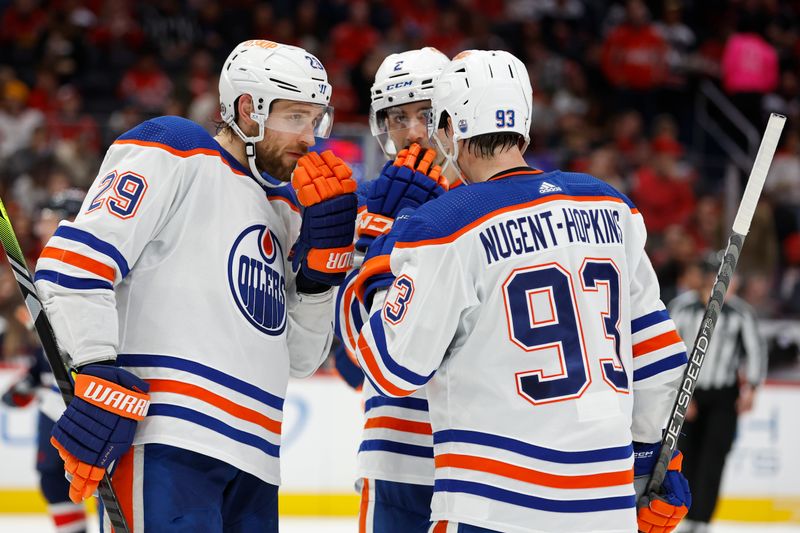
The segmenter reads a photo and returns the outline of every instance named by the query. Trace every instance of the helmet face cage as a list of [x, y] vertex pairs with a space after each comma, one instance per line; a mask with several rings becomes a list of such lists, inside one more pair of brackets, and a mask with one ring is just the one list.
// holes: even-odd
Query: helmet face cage
[[[461, 53], [445, 68], [437, 82], [432, 101], [433, 112], [428, 127], [428, 133], [433, 144], [443, 151], [449, 163], [457, 168], [458, 141], [485, 134], [514, 132], [520, 134], [525, 140], [523, 151], [528, 147], [532, 106], [532, 90], [526, 67], [517, 58], [507, 52], [470, 50]], [[450, 142], [443, 142], [441, 138], [447, 117], [451, 120]], [[447, 150], [449, 143], [453, 148]]]
[[[394, 158], [402, 146], [397, 146], [392, 138], [406, 137], [403, 130], [407, 130], [414, 125], [409, 123], [404, 125], [402, 121], [392, 122], [390, 118], [391, 109], [407, 104], [430, 100], [434, 90], [434, 83], [442, 69], [450, 60], [435, 48], [427, 47], [422, 49], [393, 54], [384, 59], [375, 76], [375, 82], [371, 88], [370, 129], [387, 157]], [[427, 111], [423, 115], [415, 117], [406, 116], [407, 121], [419, 120], [424, 128], [428, 120]]]

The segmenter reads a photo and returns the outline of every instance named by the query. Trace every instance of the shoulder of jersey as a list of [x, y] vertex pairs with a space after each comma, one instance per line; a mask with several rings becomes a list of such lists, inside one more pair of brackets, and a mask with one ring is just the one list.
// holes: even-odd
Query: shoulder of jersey
[[398, 230], [398, 242], [425, 244], [435, 244], [453, 240], [462, 234], [490, 217], [514, 210], [558, 200], [602, 201], [607, 200], [619, 202], [628, 206], [633, 213], [638, 213], [634, 205], [626, 196], [598, 178], [589, 174], [555, 171], [545, 173], [533, 171], [497, 180], [455, 188], [435, 200], [425, 204], [415, 211], [403, 225], [402, 231]]
[[200, 149], [219, 151], [218, 147], [207, 131], [198, 124], [187, 119], [175, 116], [163, 116], [148, 120], [142, 123], [123, 134], [116, 140], [114, 144], [135, 144], [168, 150], [178, 155], [189, 155], [185, 152], [190, 152]]
[[[221, 150], [218, 144], [206, 130], [198, 124], [185, 118], [174, 116], [163, 116], [145, 121], [122, 135], [113, 144], [122, 145], [130, 144], [144, 147], [161, 149], [179, 157], [187, 157], [199, 154], [218, 156], [227, 164], [234, 173], [251, 178], [249, 169], [245, 168], [229, 154]], [[267, 195], [270, 200], [282, 200], [289, 205], [292, 210], [299, 212], [300, 205], [291, 186], [285, 186], [267, 189]], [[275, 180], [265, 175], [265, 179]]]

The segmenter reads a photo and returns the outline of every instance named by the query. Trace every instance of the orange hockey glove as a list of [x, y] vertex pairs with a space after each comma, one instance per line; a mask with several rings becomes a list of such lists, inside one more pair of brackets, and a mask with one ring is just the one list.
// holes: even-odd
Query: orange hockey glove
[[687, 480], [681, 473], [682, 459], [682, 452], [676, 451], [670, 463], [659, 494], [649, 495], [649, 504], [639, 508], [637, 518], [639, 531], [646, 533], [667, 533], [672, 532], [686, 515], [691, 504], [691, 495]]
[[294, 248], [293, 269], [300, 270], [298, 289], [302, 292], [311, 292], [302, 288], [315, 286], [304, 282], [304, 277], [324, 287], [341, 284], [352, 265], [354, 247], [353, 242], [357, 212], [356, 183], [351, 177], [353, 171], [329, 150], [320, 154], [310, 153], [300, 158], [292, 179], [292, 184], [304, 209], [300, 234]]
[[53, 428], [51, 442], [65, 462], [65, 469], [71, 476], [69, 495], [73, 502], [78, 503], [92, 495], [109, 466], [129, 449], [132, 443], [137, 423], [145, 417], [149, 404], [149, 385], [137, 376], [119, 367], [101, 364], [91, 364], [82, 368], [75, 378], [75, 396]]
[[366, 250], [375, 237], [388, 233], [398, 213], [404, 209], [415, 209], [426, 202], [443, 194], [448, 188], [447, 180], [441, 174], [441, 168], [437, 165], [431, 165], [437, 153], [430, 149], [424, 150], [416, 143], [399, 152], [396, 159], [385, 164], [378, 178], [371, 182], [368, 187], [366, 203], [367, 211], [361, 217], [358, 223], [356, 248], [362, 251]]

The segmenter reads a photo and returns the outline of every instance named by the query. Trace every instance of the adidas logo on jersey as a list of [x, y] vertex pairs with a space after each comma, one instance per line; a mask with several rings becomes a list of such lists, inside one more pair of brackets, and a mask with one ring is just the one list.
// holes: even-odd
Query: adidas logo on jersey
[[541, 183], [538, 193], [543, 194], [548, 193], [559, 192], [563, 190], [558, 186], [545, 181]]

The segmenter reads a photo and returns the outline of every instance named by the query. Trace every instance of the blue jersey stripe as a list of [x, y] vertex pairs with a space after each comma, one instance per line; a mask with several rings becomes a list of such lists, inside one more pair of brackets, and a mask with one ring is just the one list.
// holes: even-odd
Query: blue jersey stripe
[[426, 376], [415, 373], [399, 364], [394, 360], [388, 352], [383, 326], [382, 313], [379, 311], [372, 314], [370, 320], [371, 328], [377, 349], [384, 365], [388, 371], [407, 382], [420, 387], [426, 384], [430, 379], [435, 371]]
[[432, 447], [403, 443], [382, 439], [363, 440], [359, 448], [359, 452], [378, 451], [390, 452], [419, 457], [432, 459], [434, 455]]
[[252, 398], [281, 411], [285, 400], [271, 393], [230, 375], [197, 362], [171, 356], [147, 354], [118, 354], [117, 363], [124, 367], [150, 367], [171, 368], [195, 374]]
[[537, 510], [562, 513], [575, 513], [607, 511], [635, 508], [635, 495], [576, 500], [555, 500], [518, 493], [513, 491], [494, 486], [468, 481], [452, 479], [437, 479], [434, 484], [434, 492], [467, 493], [502, 502]]
[[247, 432], [232, 427], [217, 419], [200, 412], [180, 406], [165, 404], [150, 404], [147, 416], [166, 416], [185, 420], [212, 430], [238, 442], [254, 447], [271, 456], [278, 458], [280, 446], [272, 443], [262, 438]]
[[636, 333], [651, 326], [670, 319], [669, 313], [665, 310], [658, 310], [660, 311], [655, 311], [631, 321], [631, 332]]
[[54, 235], [68, 240], [72, 240], [86, 245], [98, 252], [106, 255], [114, 261], [117, 265], [121, 278], [125, 278], [130, 270], [127, 262], [124, 256], [111, 244], [96, 237], [90, 233], [73, 227], [65, 226], [59, 226]]
[[34, 281], [44, 280], [67, 288], [80, 290], [101, 289], [113, 290], [112, 284], [108, 281], [90, 278], [80, 278], [71, 276], [51, 270], [39, 270], [35, 272]]
[[681, 352], [665, 358], [664, 358], [635, 370], [634, 371], [634, 381], [642, 380], [653, 376], [665, 371], [673, 369], [688, 363], [686, 352]]
[[376, 396], [367, 400], [365, 404], [365, 412], [367, 412], [374, 408], [385, 406], [398, 407], [427, 412], [429, 409], [428, 402], [421, 398], [404, 397], [398, 398]]
[[632, 445], [581, 451], [563, 451], [542, 447], [507, 437], [468, 430], [457, 430], [452, 429], [434, 432], [434, 445], [450, 442], [471, 443], [506, 450], [535, 459], [564, 464], [580, 464], [618, 460], [623, 460], [631, 457], [633, 452]]

